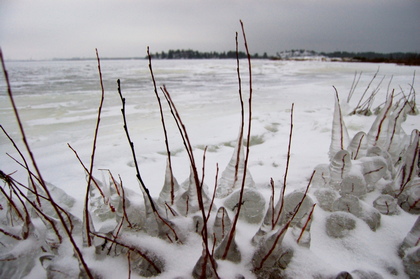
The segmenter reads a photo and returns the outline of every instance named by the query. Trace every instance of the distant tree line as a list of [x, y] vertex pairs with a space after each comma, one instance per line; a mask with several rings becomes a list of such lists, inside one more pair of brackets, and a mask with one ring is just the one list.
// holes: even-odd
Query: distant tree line
[[[313, 56], [321, 56], [331, 58], [338, 58], [361, 62], [386, 63], [393, 63], [409, 65], [420, 65], [420, 53], [406, 53], [400, 52], [388, 53], [366, 52], [348, 52], [344, 51], [326, 52], [318, 52], [311, 50], [305, 50], [301, 49], [299, 50], [291, 50], [278, 53], [274, 56], [270, 56], [265, 52], [261, 55], [257, 53], [251, 55], [251, 59], [284, 59], [284, 53], [289, 54], [292, 56], [298, 55]], [[196, 50], [186, 49], [176, 49], [178, 50], [173, 50], [158, 52], [151, 54], [153, 59], [236, 59], [236, 51], [218, 52], [214, 51], [210, 52], [201, 52]], [[240, 51], [238, 55], [240, 59], [247, 58], [246, 52]]]
[[320, 53], [321, 55], [332, 58], [351, 58], [357, 61], [363, 62], [382, 63], [393, 63], [409, 65], [420, 65], [420, 53], [411, 53], [413, 52], [405, 53], [401, 52], [387, 53], [365, 52], [349, 52], [335, 51], [337, 52], [325, 53]]
[[[152, 58], [157, 59], [236, 59], [237, 57], [236, 51], [218, 52], [214, 51], [212, 52], [201, 52], [194, 50], [189, 49], [185, 50], [183, 49], [179, 50], [170, 50], [167, 52], [163, 51], [152, 54]], [[265, 53], [261, 56], [257, 53], [253, 54], [255, 55], [251, 55], [251, 58], [258, 59], [269, 59], [267, 53]], [[247, 58], [246, 52], [240, 51], [239, 50], [238, 55], [239, 59]]]

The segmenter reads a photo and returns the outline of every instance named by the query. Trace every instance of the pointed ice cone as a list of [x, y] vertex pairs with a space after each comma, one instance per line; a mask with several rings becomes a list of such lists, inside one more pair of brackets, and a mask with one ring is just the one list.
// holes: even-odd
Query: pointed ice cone
[[[241, 135], [239, 135], [236, 146], [230, 161], [225, 169], [222, 174], [217, 187], [216, 194], [216, 198], [223, 198], [227, 196], [237, 189], [241, 187], [244, 175], [245, 162], [244, 161], [244, 153], [243, 140]], [[252, 178], [251, 174], [247, 168], [245, 179], [245, 187], [254, 187], [255, 183]]]
[[169, 242], [184, 242], [185, 240], [184, 236], [180, 232], [177, 226], [169, 220], [165, 219], [161, 213], [161, 209], [154, 201], [150, 201], [146, 194], [143, 192], [145, 206], [145, 210], [146, 216], [143, 228], [146, 233], [152, 236], [156, 236]]
[[225, 237], [229, 232], [231, 228], [231, 221], [225, 208], [221, 206], [218, 210], [214, 223], [213, 228], [213, 234], [215, 238], [215, 241], [216, 245], [220, 243]]
[[351, 159], [354, 160], [360, 159], [362, 157], [366, 156], [367, 150], [367, 139], [366, 134], [362, 131], [360, 131], [354, 136], [349, 145], [347, 149], [351, 156]]
[[406, 120], [407, 114], [410, 108], [407, 102], [400, 102], [395, 108], [389, 118], [388, 129], [388, 148], [386, 149], [394, 158], [398, 158], [404, 147], [405, 146], [401, 144], [407, 136], [407, 135], [402, 128], [402, 123]]
[[169, 164], [169, 160], [168, 159], [166, 168], [164, 184], [161, 191], [159, 195], [158, 201], [161, 205], [166, 203], [173, 206], [175, 198], [179, 191], [180, 187], [175, 177], [174, 177]]
[[387, 151], [389, 144], [388, 134], [389, 118], [391, 112], [393, 96], [388, 98], [388, 99], [384, 107], [379, 114], [378, 114], [367, 135], [368, 143], [369, 147], [378, 146]]
[[[203, 249], [201, 257], [199, 259], [195, 265], [193, 271], [192, 270], [192, 275], [194, 279], [200, 279], [204, 278], [209, 279], [214, 279], [219, 278], [215, 272], [210, 259], [211, 256], [207, 254], [205, 249]], [[217, 262], [213, 262], [215, 263], [215, 268], [217, 268]]]
[[[179, 213], [185, 216], [196, 212], [200, 210], [199, 205], [197, 192], [197, 188], [201, 188], [201, 186], [197, 187], [192, 169], [191, 170], [190, 175], [188, 180], [182, 184], [184, 185], [187, 184], [187, 190], [176, 200], [175, 204], [177, 209]], [[203, 186], [201, 190], [203, 202], [204, 206], [206, 207], [209, 205], [210, 201], [206, 191], [207, 187], [203, 182]]]
[[[270, 199], [268, 208], [262, 223], [259, 229], [252, 239], [252, 244], [254, 245], [258, 245], [263, 238], [273, 229], [273, 224], [275, 220], [274, 212], [276, 212], [275, 208], [273, 211], [273, 201], [274, 200]], [[279, 205], [281, 201], [280, 201], [276, 204]]]
[[420, 237], [420, 216], [419, 216], [411, 229], [401, 244], [398, 252], [400, 257], [404, 257], [407, 251], [406, 250], [416, 246], [418, 246]]
[[396, 189], [398, 189], [401, 193], [405, 190], [410, 183], [410, 181], [414, 179], [419, 176], [420, 170], [420, 162], [419, 164], [420, 158], [420, 131], [416, 129], [412, 131], [410, 143], [402, 157], [402, 163], [399, 168], [397, 172], [395, 180], [394, 179]]
[[343, 118], [340, 105], [339, 100], [338, 94], [336, 94], [334, 111], [333, 118], [332, 129], [331, 142], [330, 146], [329, 153], [330, 160], [332, 160], [337, 152], [344, 149], [348, 146], [349, 140], [349, 136]]
[[335, 155], [331, 161], [330, 166], [330, 176], [331, 180], [330, 182], [333, 187], [338, 189], [342, 180], [345, 176], [350, 170], [352, 166], [352, 162], [351, 161], [349, 152], [345, 150], [341, 150]]
[[226, 235], [222, 242], [217, 248], [215, 251], [214, 257], [217, 259], [224, 259], [235, 263], [239, 263], [241, 260], [241, 254], [239, 250], [238, 246], [235, 240], [235, 237], [233, 238], [225, 257], [226, 258], [223, 258], [229, 240], [230, 234]]

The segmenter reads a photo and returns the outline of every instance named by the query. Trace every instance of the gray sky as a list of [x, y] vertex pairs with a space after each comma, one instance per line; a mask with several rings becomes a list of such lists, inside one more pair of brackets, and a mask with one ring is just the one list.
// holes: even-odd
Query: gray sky
[[147, 46], [151, 47], [151, 52], [164, 51], [171, 49], [192, 49], [202, 51], [226, 51], [235, 49], [235, 32], [240, 30], [239, 19], [243, 20], [251, 53], [263, 53], [274, 54], [279, 51], [293, 49], [303, 49], [329, 52], [333, 51], [420, 52], [420, 0], [245, 0], [57, 0], [0, 0], [0, 46], [6, 59], [33, 59], [83, 57], [94, 57], [95, 53], [94, 49], [98, 48], [101, 57], [110, 57], [145, 56]]

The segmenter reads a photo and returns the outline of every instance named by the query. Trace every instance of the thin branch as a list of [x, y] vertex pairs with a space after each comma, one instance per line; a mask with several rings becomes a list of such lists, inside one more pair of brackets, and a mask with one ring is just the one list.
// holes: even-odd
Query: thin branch
[[101, 89], [101, 97], [99, 106], [98, 111], [96, 124], [93, 141], [90, 166], [88, 174], [89, 175], [88, 180], [85, 198], [84, 206], [85, 224], [87, 244], [89, 248], [92, 244], [92, 242], [89, 234], [90, 230], [90, 221], [89, 223], [90, 218], [88, 209], [89, 205], [89, 199], [90, 187], [93, 177], [93, 168], [95, 155], [97, 138], [99, 129], [100, 119], [102, 109], [104, 100], [104, 89], [101, 70], [99, 54], [96, 48], [96, 55], [97, 59], [99, 76]]
[[217, 186], [218, 182], [218, 178], [219, 168], [218, 164], [216, 164], [216, 168], [215, 183], [212, 197], [209, 208], [207, 216], [207, 220], [209, 219], [214, 202], [214, 201], [216, 194]]
[[[25, 157], [16, 143], [13, 139], [7, 132], [3, 127], [1, 124], [0, 127], [1, 128], [3, 132], [12, 144], [17, 152], [18, 152], [20, 156], [23, 161], [24, 165], [23, 165], [19, 163], [21, 165], [27, 170], [29, 179], [30, 180], [32, 185], [33, 185], [36, 197], [36, 200], [39, 206], [41, 206], [41, 203], [39, 198], [38, 197], [38, 191], [33, 180], [34, 176], [37, 180], [37, 177], [32, 175], [31, 176], [31, 172], [29, 166]], [[16, 161], [18, 161], [14, 159], [15, 158], [11, 158], [13, 159]]]
[[[208, 241], [208, 234], [207, 221], [206, 214], [204, 206], [202, 188], [200, 187], [201, 183], [198, 174], [192, 147], [188, 135], [185, 125], [184, 125], [177, 109], [168, 91], [164, 85], [162, 89], [162, 91], [170, 108], [171, 113], [176, 123], [180, 133], [181, 137], [189, 158], [191, 167], [193, 174], [194, 182], [196, 186], [197, 197], [199, 208], [201, 212], [203, 221], [202, 240], [203, 240], [204, 246], [206, 252], [205, 259], [203, 263], [203, 272], [205, 272], [207, 265], [207, 259], [210, 259], [211, 264], [213, 269], [215, 273], [218, 278], [216, 267], [216, 263], [213, 257], [210, 253]], [[204, 276], [205, 273], [201, 274]]]
[[250, 148], [251, 129], [252, 117], [252, 98], [253, 94], [252, 81], [252, 74], [251, 57], [249, 51], [245, 32], [243, 23], [244, 22], [240, 21], [244, 43], [247, 55], [248, 64], [249, 84], [249, 88], [248, 111], [248, 125], [247, 136], [246, 151], [244, 163], [244, 168], [243, 175], [238, 204], [237, 211], [234, 218], [227, 243], [223, 254], [221, 259], [226, 259], [229, 250], [234, 238], [236, 227], [239, 217], [241, 209], [243, 202], [243, 196], [245, 185], [249, 156]]
[[261, 269], [266, 261], [274, 251], [281, 237], [287, 230], [291, 224], [298, 212], [305, 199], [314, 175], [316, 171], [313, 171], [303, 196], [301, 200], [294, 210], [293, 214], [288, 221], [283, 227], [284, 228], [280, 228], [274, 241], [272, 246], [263, 258], [260, 263], [259, 266], [255, 267], [254, 270], [257, 271]]
[[171, 177], [170, 184], [171, 182], [171, 189], [170, 193], [171, 199], [171, 204], [172, 206], [174, 204], [175, 194], [174, 184], [175, 185], [173, 173], [171, 155], [166, 127], [164, 117], [163, 110], [160, 98], [158, 93], [155, 79], [152, 67], [152, 61], [151, 56], [149, 51], [149, 47], [147, 47], [147, 52], [149, 63], [149, 69], [151, 76], [153, 84], [155, 96], [156, 96], [159, 107], [160, 114], [162, 126], [164, 134], [166, 150], [167, 152], [169, 169]]
[[134, 144], [131, 139], [128, 128], [126, 119], [125, 104], [125, 99], [123, 96], [121, 90], [120, 81], [118, 78], [117, 82], [118, 86], [118, 91], [122, 104], [122, 109], [121, 109], [123, 120], [125, 133], [130, 146], [131, 151], [135, 166], [136, 172], [136, 176], [139, 182], [142, 191], [146, 198], [150, 203], [152, 210], [155, 214], [157, 219], [161, 220], [164, 224], [166, 226], [173, 232], [177, 240], [179, 240], [177, 233], [174, 229], [165, 219], [161, 217], [152, 198], [149, 190], [146, 186], [142, 179], [136, 157], [136, 153], [135, 151]]
[[132, 154], [132, 156], [134, 163], [136, 172], [136, 176], [140, 184], [142, 191], [142, 192], [146, 194], [146, 197], [150, 202], [153, 212], [157, 212], [154, 202], [150, 194], [149, 190], [146, 186], [141, 176], [137, 160], [136, 152], [135, 151], [134, 144], [131, 139], [128, 128], [127, 124], [125, 107], [125, 103], [126, 99], [123, 97], [120, 84], [120, 80], [118, 78], [117, 82], [118, 88], [118, 92], [121, 100], [122, 106], [121, 113], [122, 111], [123, 123], [123, 127], [125, 131], [126, 136], [129, 143]]
[[[288, 147], [286, 163], [285, 173], [284, 173], [282, 190], [281, 190], [279, 199], [280, 207], [274, 222], [272, 224], [272, 229], [274, 229], [280, 218], [280, 216], [283, 210], [284, 204], [284, 200], [285, 192], [287, 184], [287, 179], [290, 162], [291, 153], [291, 149], [293, 132], [293, 125], [294, 120], [293, 119], [294, 107], [294, 103], [292, 103], [291, 109], [290, 120], [291, 118], [290, 125], [290, 130], [289, 134]], [[275, 211], [273, 209], [273, 217], [274, 215]], [[274, 199], [273, 201], [273, 207], [274, 205]]]
[[148, 257], [146, 253], [141, 251], [139, 248], [133, 247], [123, 243], [124, 242], [119, 241], [116, 239], [112, 239], [103, 235], [91, 232], [90, 234], [97, 237], [116, 244], [126, 248], [130, 251], [137, 253], [144, 259], [154, 268], [157, 273], [161, 273], [162, 272], [158, 266], [153, 262], [153, 260]]
[[297, 240], [297, 243], [299, 243], [304, 233], [312, 218], [312, 216], [314, 209], [316, 205], [317, 204], [313, 204], [313, 205], [306, 221]]
[[239, 52], [238, 45], [238, 33], [236, 32], [235, 40], [236, 50], [237, 71], [238, 85], [238, 92], [241, 109], [241, 120], [240, 133], [238, 138], [237, 149], [238, 149], [236, 161], [235, 165], [235, 169], [234, 180], [233, 185], [235, 185], [238, 179], [238, 173], [240, 160], [240, 156], [243, 143], [243, 135], [244, 131], [245, 119], [244, 105], [242, 93], [242, 84], [240, 72]]
[[[83, 168], [88, 176], [89, 177], [91, 176], [88, 169], [87, 168], [84, 164], [80, 157], [79, 156], [76, 150], [68, 143], [67, 142], [68, 147], [73, 151], [76, 157]], [[91, 182], [95, 185], [99, 192], [102, 197], [103, 197], [105, 203], [105, 201], [106, 197], [98, 183], [94, 177], [92, 177]]]

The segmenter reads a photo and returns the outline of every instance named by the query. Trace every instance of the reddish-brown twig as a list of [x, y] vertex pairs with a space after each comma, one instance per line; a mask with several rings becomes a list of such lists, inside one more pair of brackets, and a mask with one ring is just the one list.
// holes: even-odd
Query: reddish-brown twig
[[252, 74], [251, 57], [249, 51], [245, 33], [244, 26], [242, 21], [240, 21], [244, 43], [247, 55], [248, 66], [249, 82], [249, 87], [248, 110], [248, 122], [247, 135], [246, 150], [244, 162], [244, 168], [238, 204], [237, 211], [234, 218], [227, 243], [223, 254], [221, 259], [226, 259], [229, 250], [234, 238], [237, 224], [243, 202], [243, 196], [245, 185], [248, 164], [250, 147], [251, 130], [252, 116], [252, 99], [253, 95], [252, 80]]
[[206, 214], [204, 206], [202, 189], [200, 179], [198, 175], [197, 166], [195, 162], [192, 145], [191, 145], [186, 128], [174, 103], [168, 91], [164, 85], [162, 90], [169, 106], [171, 113], [176, 123], [189, 158], [192, 171], [197, 194], [198, 205], [202, 215], [203, 223], [202, 238], [204, 245], [206, 253], [203, 264], [203, 271], [202, 275], [204, 276], [207, 266], [207, 260], [210, 259], [211, 264], [214, 271], [217, 277], [216, 263], [213, 257], [210, 253], [208, 241], [208, 234], [207, 221]]
[[93, 168], [95, 155], [97, 138], [99, 130], [99, 126], [101, 118], [101, 113], [103, 105], [104, 99], [104, 89], [101, 70], [99, 54], [96, 48], [96, 55], [98, 66], [99, 77], [100, 81], [101, 93], [101, 97], [99, 106], [98, 111], [96, 124], [93, 141], [92, 148], [90, 166], [88, 173], [88, 180], [85, 198], [84, 208], [85, 226], [85, 231], [87, 242], [87, 246], [89, 247], [93, 244], [89, 234], [90, 230], [90, 221], [89, 211], [88, 206], [89, 208], [89, 202], [90, 186], [93, 179]]
[[297, 240], [297, 243], [299, 243], [304, 233], [312, 218], [312, 216], [314, 209], [316, 205], [317, 204], [313, 204], [313, 205], [306, 221]]
[[124, 247], [130, 251], [137, 253], [143, 258], [154, 268], [157, 273], [161, 273], [162, 271], [154, 262], [150, 257], [148, 257], [146, 253], [141, 251], [139, 248], [133, 247], [126, 244], [121, 241], [117, 240], [117, 238], [113, 239], [110, 238], [103, 235], [98, 234], [93, 232], [89, 233], [96, 237], [101, 238], [105, 240], [120, 246]]
[[165, 143], [168, 159], [168, 163], [171, 179], [170, 181], [171, 185], [170, 198], [171, 196], [171, 205], [175, 204], [174, 203], [175, 193], [174, 185], [175, 185], [173, 173], [171, 155], [167, 133], [166, 126], [163, 113], [163, 110], [160, 98], [158, 93], [155, 79], [152, 67], [152, 62], [151, 56], [149, 51], [149, 47], [147, 47], [147, 52], [149, 63], [149, 69], [151, 76], [153, 84], [155, 96], [156, 96], [159, 107], [160, 114], [163, 131], [164, 133]]
[[293, 221], [305, 199], [314, 175], [316, 171], [313, 171], [303, 196], [301, 200], [297, 206], [296, 207], [292, 215], [285, 225], [281, 228], [280, 228], [274, 241], [271, 247], [264, 257], [262, 259], [258, 266], [254, 267], [254, 270], [257, 271], [261, 269], [267, 260], [274, 251], [279, 241], [285, 233], [290, 226], [292, 221]]
[[214, 201], [216, 194], [217, 186], [218, 182], [218, 178], [219, 168], [218, 164], [216, 164], [216, 170], [215, 181], [213, 193], [209, 208], [207, 216], [207, 220], [209, 219], [214, 202]]
[[[89, 178], [90, 176], [90, 175], [89, 171], [79, 156], [76, 150], [68, 143], [67, 142], [68, 147], [73, 151], [76, 157], [83, 168], [88, 176]], [[103, 197], [104, 201], [105, 202], [106, 202], [106, 198], [104, 193], [103, 192], [103, 191], [94, 177], [92, 177], [91, 180], [98, 190], [101, 196]]]
[[[283, 210], [284, 204], [285, 188], [286, 190], [288, 172], [290, 163], [291, 152], [291, 148], [293, 131], [293, 121], [294, 103], [292, 103], [291, 109], [290, 120], [291, 118], [290, 125], [290, 130], [289, 134], [288, 147], [286, 163], [285, 173], [284, 173], [282, 190], [280, 193], [279, 201], [280, 205], [279, 212], [278, 210], [277, 215], [275, 218], [275, 220], [272, 224], [272, 229], [275, 229], [274, 228], [278, 222], [281, 214]], [[274, 212], [273, 210], [273, 214], [274, 216]], [[273, 205], [274, 207], [274, 202]]]
[[[118, 93], [120, 97], [122, 105], [121, 109], [123, 120], [123, 126], [127, 139], [129, 143], [134, 163], [136, 172], [136, 176], [139, 182], [142, 192], [145, 196], [145, 197], [149, 202], [153, 212], [155, 213], [157, 220], [159, 220], [173, 232], [175, 237], [177, 241], [181, 241], [180, 240], [174, 228], [163, 218], [161, 216], [157, 209], [154, 201], [151, 195], [149, 190], [146, 186], [141, 176], [137, 160], [136, 152], [135, 151], [134, 144], [131, 139], [128, 128], [127, 123], [125, 109], [125, 104], [126, 99], [123, 97], [121, 89], [120, 81], [118, 78], [117, 82], [118, 88]], [[169, 240], [171, 238], [168, 236]]]

